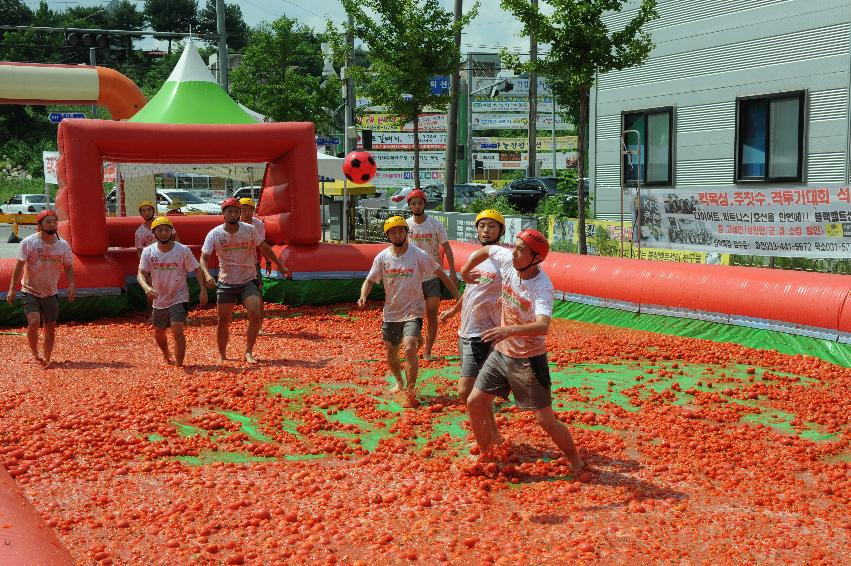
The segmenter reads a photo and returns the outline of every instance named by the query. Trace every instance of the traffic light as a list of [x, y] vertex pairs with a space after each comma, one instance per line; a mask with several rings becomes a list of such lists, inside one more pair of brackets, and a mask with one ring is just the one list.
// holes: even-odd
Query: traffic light
[[104, 48], [109, 47], [109, 36], [107, 32], [103, 31], [70, 31], [65, 33], [65, 44], [70, 47], [93, 48]]

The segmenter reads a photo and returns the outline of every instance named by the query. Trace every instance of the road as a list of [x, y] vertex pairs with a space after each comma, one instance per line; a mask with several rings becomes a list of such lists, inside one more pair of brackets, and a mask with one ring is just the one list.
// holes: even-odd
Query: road
[[[0, 258], [14, 258], [17, 254], [19, 248], [19, 244], [9, 244], [7, 241], [12, 231], [11, 225], [5, 224], [0, 224]], [[23, 238], [35, 232], [35, 226], [31, 225], [20, 225], [19, 237]]]

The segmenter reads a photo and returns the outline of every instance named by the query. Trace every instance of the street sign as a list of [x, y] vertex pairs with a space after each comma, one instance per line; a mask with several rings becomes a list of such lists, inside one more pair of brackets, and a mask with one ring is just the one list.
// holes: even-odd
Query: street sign
[[64, 119], [72, 118], [79, 119], [84, 119], [87, 117], [85, 113], [75, 112], [50, 112], [49, 115], [49, 121], [53, 123], [60, 123]]
[[321, 146], [325, 146], [338, 145], [341, 143], [339, 138], [333, 137], [328, 137], [316, 136], [316, 145]]
[[430, 78], [431, 94], [438, 95], [443, 95], [448, 93], [450, 85], [450, 81], [448, 76], [434, 76]]

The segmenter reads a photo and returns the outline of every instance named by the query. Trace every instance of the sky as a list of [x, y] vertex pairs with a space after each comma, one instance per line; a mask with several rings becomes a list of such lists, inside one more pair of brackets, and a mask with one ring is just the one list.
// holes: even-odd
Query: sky
[[[520, 25], [511, 15], [502, 10], [499, 0], [480, 0], [479, 14], [468, 27], [462, 36], [462, 52], [496, 52], [502, 47], [507, 47], [515, 51], [528, 52], [528, 39], [519, 38]], [[345, 13], [339, 0], [240, 0], [236, 2], [225, 3], [239, 3], [245, 20], [251, 27], [263, 21], [271, 21], [281, 16], [286, 16], [300, 21], [318, 31], [322, 31], [328, 18], [340, 25], [345, 19]], [[47, 1], [53, 10], [61, 10], [74, 5], [85, 6], [97, 6], [106, 4], [105, 0], [55, 1]], [[454, 6], [454, 0], [439, 0], [450, 13]], [[26, 4], [33, 8], [38, 6], [39, 0], [24, 0]], [[465, 10], [472, 6], [472, 0], [465, 0]], [[144, 0], [131, 0], [136, 2], [141, 10]], [[198, 0], [200, 5], [204, 5], [207, 0]], [[146, 48], [153, 47], [145, 44]]]

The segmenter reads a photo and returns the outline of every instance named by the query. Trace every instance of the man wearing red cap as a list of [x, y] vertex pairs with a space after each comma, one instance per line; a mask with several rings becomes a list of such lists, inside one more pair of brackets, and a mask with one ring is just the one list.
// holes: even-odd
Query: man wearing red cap
[[[235, 198], [227, 198], [220, 204], [225, 222], [208, 233], [202, 246], [200, 264], [207, 287], [217, 287], [217, 311], [218, 315], [217, 338], [218, 350], [222, 361], [227, 360], [226, 351], [229, 339], [229, 328], [234, 307], [238, 304], [244, 305], [248, 315], [248, 327], [244, 360], [254, 364], [253, 347], [260, 329], [263, 311], [262, 295], [257, 279], [256, 259], [258, 247], [265, 256], [273, 258], [281, 274], [286, 275], [288, 271], [254, 227], [240, 221], [240, 202]], [[218, 283], [209, 273], [208, 259], [213, 252], [217, 255], [219, 263]]]
[[[23, 273], [22, 293], [27, 323], [27, 336], [29, 347], [35, 360], [46, 365], [50, 364], [55, 338], [55, 326], [59, 311], [57, 289], [59, 278], [63, 269], [68, 283], [67, 300], [71, 303], [75, 298], [75, 283], [72, 262], [73, 258], [70, 246], [57, 236], [58, 220], [56, 213], [51, 210], [44, 210], [37, 215], [38, 232], [23, 239], [20, 245], [7, 296], [7, 302], [12, 306], [16, 296], [16, 287]], [[39, 328], [42, 324], [44, 328], [43, 357], [39, 355]]]
[[[450, 279], [456, 282], [456, 273], [453, 254], [448, 241], [446, 229], [440, 221], [425, 214], [426, 196], [422, 190], [415, 189], [408, 195], [407, 200], [412, 216], [407, 219], [410, 242], [427, 253], [438, 265], [442, 265], [444, 253], [450, 269]], [[437, 334], [438, 311], [441, 294], [441, 280], [435, 276], [431, 276], [422, 282], [423, 295], [426, 301], [426, 317], [428, 324], [425, 343], [424, 358], [428, 360], [433, 359], [432, 350]]]
[[502, 274], [502, 300], [501, 325], [482, 333], [482, 340], [496, 344], [479, 372], [467, 403], [473, 432], [483, 457], [488, 459], [495, 440], [491, 423], [491, 406], [495, 397], [507, 398], [511, 391], [519, 408], [534, 410], [537, 422], [567, 456], [576, 475], [583, 470], [584, 464], [577, 451], [569, 430], [555, 415], [551, 406], [551, 385], [546, 352], [546, 338], [552, 314], [554, 288], [549, 278], [539, 266], [549, 253], [549, 245], [545, 237], [537, 230], [523, 230], [517, 236], [513, 250], [493, 245], [484, 247], [474, 252], [460, 271], [462, 277], [471, 284], [479, 282], [472, 270], [489, 257]]

